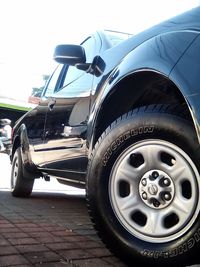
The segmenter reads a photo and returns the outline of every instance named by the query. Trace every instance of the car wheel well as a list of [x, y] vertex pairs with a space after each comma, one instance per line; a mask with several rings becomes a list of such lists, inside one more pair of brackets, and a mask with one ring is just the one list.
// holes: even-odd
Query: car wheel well
[[94, 140], [93, 145], [94, 145], [105, 129], [114, 121], [119, 117], [124, 114], [135, 108], [148, 105], [157, 104], [171, 104], [178, 105], [180, 108], [180, 110], [176, 112], [182, 114], [190, 120], [192, 120], [190, 112], [186, 102], [182, 94], [177, 86], [167, 77], [159, 73], [151, 71], [141, 71], [128, 76], [120, 81], [119, 83], [114, 86], [107, 97], [104, 101], [97, 119], [96, 130], [94, 136]]
[[20, 145], [20, 140], [19, 136], [17, 136], [14, 141], [13, 146], [12, 144], [12, 149], [11, 160], [12, 160], [15, 153], [15, 152]]

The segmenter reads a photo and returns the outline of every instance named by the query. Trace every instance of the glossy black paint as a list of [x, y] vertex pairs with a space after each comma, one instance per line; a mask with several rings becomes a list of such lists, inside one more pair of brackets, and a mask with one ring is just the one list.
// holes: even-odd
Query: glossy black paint
[[[192, 122], [195, 126], [198, 138], [200, 137], [200, 74], [200, 19], [200, 6], [181, 15], [153, 27], [139, 34], [125, 40], [113, 46], [108, 33], [102, 32], [97, 32], [82, 44], [86, 52], [86, 63], [93, 68], [92, 71], [77, 70], [76, 67], [64, 65], [61, 71], [57, 74], [53, 74], [42, 97], [39, 105], [19, 120], [14, 128], [13, 149], [12, 156], [18, 144], [22, 146], [22, 157], [27, 170], [33, 173], [37, 169], [41, 176], [48, 174], [64, 179], [68, 183], [74, 182], [74, 186], [81, 186], [84, 181], [91, 152], [98, 138], [105, 130], [108, 125], [119, 116], [135, 107], [151, 104], [180, 101], [180, 104], [186, 104]], [[160, 84], [168, 89], [163, 90], [159, 100], [155, 100], [154, 93], [158, 94]], [[147, 101], [148, 97], [143, 101], [143, 97], [147, 92], [154, 95]], [[49, 89], [51, 82], [56, 77], [55, 87]], [[155, 82], [156, 92], [153, 86]], [[170, 87], [170, 98], [168, 91]], [[76, 72], [72, 68], [80, 72]]]
[[[62, 45], [58, 45], [55, 49], [54, 55], [53, 58], [59, 63], [63, 64], [67, 64], [74, 65], [78, 63], [85, 63], [86, 59], [85, 56], [85, 52], [81, 45], [67, 45], [69, 46]], [[67, 54], [69, 56], [64, 56]]]

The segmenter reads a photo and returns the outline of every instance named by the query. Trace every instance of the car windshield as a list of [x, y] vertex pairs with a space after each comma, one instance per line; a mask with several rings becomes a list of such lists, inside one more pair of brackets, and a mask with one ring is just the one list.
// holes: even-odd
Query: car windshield
[[112, 45], [113, 46], [114, 46], [127, 39], [133, 35], [131, 34], [122, 32], [107, 30], [105, 30], [106, 36], [107, 36], [109, 40]]

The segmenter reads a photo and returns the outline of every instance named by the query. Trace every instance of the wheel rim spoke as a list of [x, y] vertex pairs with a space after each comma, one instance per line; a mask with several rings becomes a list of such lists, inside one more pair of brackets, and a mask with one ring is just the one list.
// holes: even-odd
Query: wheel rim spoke
[[164, 229], [162, 225], [163, 218], [163, 214], [158, 212], [151, 212], [148, 216], [147, 225], [146, 223], [144, 231], [150, 235], [156, 236], [159, 235], [159, 236], [163, 234]]
[[134, 197], [131, 195], [125, 198], [124, 199], [120, 198], [119, 203], [122, 211], [123, 210], [125, 212], [127, 212], [127, 214], [131, 212], [132, 210], [137, 209], [138, 206], [139, 208], [139, 202], [140, 204], [138, 197], [136, 196]]
[[152, 168], [153, 165], [156, 169], [160, 168], [160, 164], [161, 164], [159, 157], [160, 149], [156, 147], [155, 146], [152, 150], [152, 148], [148, 146], [145, 146], [140, 149], [140, 150], [145, 160], [145, 167], [148, 169]]
[[118, 169], [117, 178], [126, 180], [126, 181], [134, 186], [137, 181], [137, 180], [139, 173], [138, 169], [131, 166], [128, 162], [128, 160], [125, 160], [122, 164], [119, 170]]

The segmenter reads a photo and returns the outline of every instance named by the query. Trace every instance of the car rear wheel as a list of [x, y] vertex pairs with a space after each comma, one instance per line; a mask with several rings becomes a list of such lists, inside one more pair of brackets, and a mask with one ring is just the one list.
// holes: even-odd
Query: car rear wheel
[[176, 109], [169, 106], [155, 105], [141, 108], [123, 116], [114, 122], [103, 134], [95, 146], [89, 167], [87, 181], [87, 198], [90, 214], [99, 235], [113, 252], [130, 264], [135, 260], [141, 263], [156, 265], [167, 264], [178, 265], [192, 257], [194, 259], [199, 247], [200, 235], [200, 227], [199, 216], [200, 204], [199, 191], [200, 187], [199, 172], [197, 168], [200, 156], [198, 143], [196, 139], [195, 130], [188, 120], [176, 115]]
[[15, 152], [12, 162], [11, 177], [11, 192], [13, 196], [18, 197], [29, 197], [32, 192], [33, 185], [34, 183], [34, 179], [29, 179], [26, 177], [24, 177], [23, 166], [23, 164], [21, 156], [21, 150], [19, 146]]

